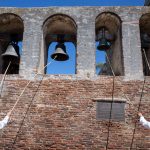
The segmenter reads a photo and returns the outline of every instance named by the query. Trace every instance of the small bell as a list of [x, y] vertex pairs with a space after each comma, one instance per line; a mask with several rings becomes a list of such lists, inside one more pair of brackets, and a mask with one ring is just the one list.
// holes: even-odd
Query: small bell
[[19, 57], [20, 59], [19, 52], [19, 46], [15, 43], [10, 43], [7, 48], [5, 52], [6, 53], [4, 53], [1, 55], [4, 60], [5, 58], [5, 61], [11, 61], [12, 64], [18, 64], [19, 62]]
[[66, 52], [66, 45], [65, 47], [64, 43], [58, 43], [55, 48], [55, 52], [51, 55], [51, 58], [56, 60], [57, 61], [65, 61], [69, 59], [69, 57], [67, 53]]

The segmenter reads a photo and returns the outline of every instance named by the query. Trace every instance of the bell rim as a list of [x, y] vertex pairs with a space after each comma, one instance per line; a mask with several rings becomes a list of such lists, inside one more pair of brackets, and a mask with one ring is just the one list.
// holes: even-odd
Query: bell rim
[[[51, 58], [54, 59], [55, 58], [56, 61], [65, 61], [69, 59], [69, 55], [66, 54], [63, 54], [63, 53], [58, 53], [56, 54], [55, 53], [51, 55]], [[63, 57], [65, 57], [65, 59], [59, 59], [56, 57], [59, 54], [63, 55]], [[55, 57], [56, 57], [56, 58]]]
[[1, 57], [8, 57], [6, 56], [18, 58], [21, 57], [17, 55], [15, 56], [16, 55], [5, 54], [1, 54]]
[[102, 46], [97, 46], [97, 49], [103, 51], [111, 49], [110, 48], [110, 46], [105, 46], [105, 48], [99, 48]]

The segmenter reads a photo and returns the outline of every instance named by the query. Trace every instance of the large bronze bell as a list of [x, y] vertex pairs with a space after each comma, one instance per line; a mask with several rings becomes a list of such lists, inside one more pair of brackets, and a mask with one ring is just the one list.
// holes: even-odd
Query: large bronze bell
[[64, 43], [61, 42], [57, 44], [55, 48], [55, 52], [51, 55], [51, 58], [56, 60], [57, 61], [65, 61], [69, 59], [69, 57], [67, 53], [66, 52], [66, 45], [65, 47]]
[[98, 50], [106, 50], [110, 49], [110, 45], [111, 46], [109, 41], [108, 40], [107, 38], [106, 40], [106, 34], [108, 38], [109, 36], [108, 30], [104, 27], [102, 28], [101, 28], [98, 35], [99, 45], [97, 47]]
[[4, 60], [9, 62], [10, 60], [12, 64], [18, 64], [19, 62], [19, 57], [20, 59], [19, 52], [19, 46], [15, 43], [10, 43], [7, 48], [5, 52], [6, 53], [4, 53], [1, 55]]
[[106, 50], [110, 49], [110, 45], [108, 41], [104, 38], [99, 41], [99, 45], [97, 47], [98, 50]]

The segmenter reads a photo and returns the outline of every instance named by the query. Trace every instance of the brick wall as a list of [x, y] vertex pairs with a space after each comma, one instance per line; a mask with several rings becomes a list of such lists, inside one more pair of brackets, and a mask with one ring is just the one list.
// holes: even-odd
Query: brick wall
[[[42, 81], [40, 76], [37, 80], [33, 80], [21, 98], [12, 115], [10, 123], [2, 130], [0, 138], [0, 149], [13, 149], [18, 150], [22, 149], [25, 150], [29, 149], [34, 150], [43, 150], [45, 149], [50, 150], [66, 150], [64, 149], [77, 150], [85, 149], [94, 150], [105, 150], [108, 133], [108, 121], [96, 121], [96, 102], [92, 100], [95, 98], [111, 98], [112, 94], [112, 77], [106, 77], [102, 76], [98, 78], [85, 80], [77, 78], [70, 77], [62, 79], [58, 78], [53, 78], [51, 79], [46, 75]], [[125, 122], [111, 122], [109, 142], [108, 148], [115, 150], [129, 150], [130, 148], [133, 132], [137, 115], [136, 111], [138, 107], [143, 81], [123, 81], [123, 77], [116, 77], [114, 95], [115, 98], [124, 98], [122, 91], [131, 99], [126, 101], [125, 110]], [[7, 76], [3, 88], [2, 95], [0, 101], [0, 118], [2, 119], [8, 111], [13, 105], [28, 81], [18, 76]], [[150, 146], [150, 136], [149, 131], [137, 123], [135, 133], [135, 137], [132, 149], [149, 150]], [[147, 119], [150, 119], [150, 111], [149, 107], [150, 103], [149, 99], [150, 95], [149, 91], [150, 87], [150, 78], [147, 77], [141, 106], [142, 112]]]

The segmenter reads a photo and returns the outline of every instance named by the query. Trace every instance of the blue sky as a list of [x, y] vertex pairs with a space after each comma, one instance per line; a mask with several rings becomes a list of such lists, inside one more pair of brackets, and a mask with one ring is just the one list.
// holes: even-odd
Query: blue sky
[[[58, 6], [143, 6], [144, 4], [144, 0], [0, 0], [0, 7], [39, 7]], [[76, 62], [76, 52], [75, 48], [72, 43], [68, 43], [64, 45], [66, 45], [66, 49], [69, 56], [69, 60], [65, 61], [66, 62], [53, 61], [50, 66], [47, 67], [47, 74], [75, 74]], [[104, 52], [103, 52], [96, 50], [96, 63], [102, 62], [103, 64], [105, 61], [105, 56]], [[51, 57], [50, 57], [53, 52], [55, 51], [55, 47], [57, 43], [53, 43], [49, 46], [48, 53], [48, 62], [52, 61]], [[20, 49], [22, 49], [22, 43], [20, 43]], [[99, 70], [96, 71], [99, 72]], [[96, 45], [98, 44], [97, 42]]]
[[144, 4], [144, 0], [0, 0], [0, 6], [2, 7], [6, 6], [15, 7], [39, 7], [56, 6], [140, 6]]

